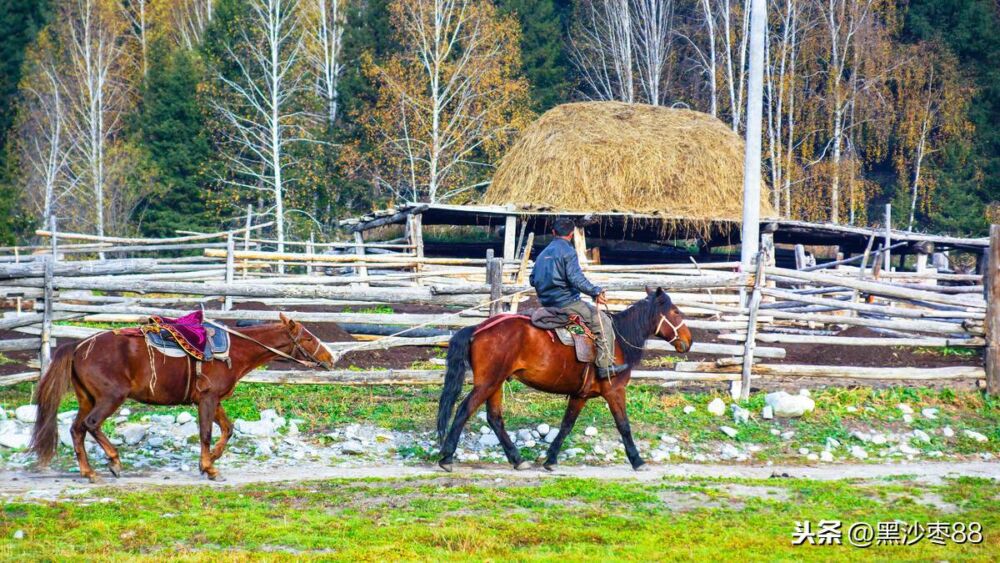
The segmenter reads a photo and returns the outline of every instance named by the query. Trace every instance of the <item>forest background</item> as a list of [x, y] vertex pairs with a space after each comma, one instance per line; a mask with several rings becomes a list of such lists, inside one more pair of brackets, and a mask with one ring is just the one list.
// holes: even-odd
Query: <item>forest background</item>
[[[275, 223], [278, 240], [308, 238], [310, 231], [329, 236], [338, 218], [395, 201], [474, 202], [486, 187], [498, 160], [533, 118], [557, 104], [585, 100], [612, 100], [688, 108], [713, 114], [742, 135], [747, 92], [749, 3], [736, 0], [53, 0], [5, 0], [0, 11], [0, 242], [23, 241], [55, 214], [61, 229], [100, 234], [173, 235], [176, 230], [213, 230], [242, 223], [248, 205]], [[884, 203], [893, 202], [896, 227], [980, 236], [1000, 217], [1000, 64], [1000, 5], [988, 0], [768, 0], [762, 161], [775, 206], [784, 217], [852, 224], [878, 224]]]

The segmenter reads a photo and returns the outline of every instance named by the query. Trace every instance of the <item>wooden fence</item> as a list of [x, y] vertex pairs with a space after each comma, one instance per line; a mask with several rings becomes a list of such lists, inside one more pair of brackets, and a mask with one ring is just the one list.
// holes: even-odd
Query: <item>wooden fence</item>
[[[285, 243], [304, 252], [273, 252], [274, 242], [249, 235], [259, 227], [248, 224], [245, 229], [156, 240], [103, 237], [58, 232], [54, 224], [39, 233], [52, 243], [0, 256], [0, 294], [11, 308], [0, 321], [0, 329], [17, 331], [24, 336], [0, 341], [0, 352], [39, 350], [39, 362], [26, 372], [0, 377], [0, 386], [35, 379], [47, 364], [51, 345], [59, 338], [85, 338], [99, 329], [57, 323], [72, 319], [99, 322], [133, 322], [150, 313], [177, 317], [193, 307], [204, 306], [208, 317], [224, 321], [277, 319], [277, 311], [233, 309], [234, 302], [253, 301], [294, 311], [297, 305], [327, 304], [356, 306], [422, 304], [453, 308], [447, 313], [296, 312], [292, 316], [306, 323], [336, 323], [349, 327], [360, 342], [329, 344], [335, 350], [447, 345], [450, 329], [477, 324], [489, 314], [515, 309], [532, 292], [525, 282], [530, 271], [531, 236], [505, 258], [462, 259], [426, 257], [412, 235], [390, 242]], [[715, 337], [695, 344], [690, 353], [717, 357], [707, 361], [678, 361], [669, 369], [632, 371], [636, 381], [666, 385], [692, 381], [729, 382], [733, 395], [747, 397], [752, 379], [781, 376], [881, 381], [966, 379], [983, 382], [991, 393], [1000, 392], [1000, 282], [1000, 227], [992, 227], [986, 276], [940, 273], [928, 268], [916, 273], [884, 270], [883, 249], [869, 249], [862, 257], [801, 269], [775, 268], [771, 235], [765, 234], [754, 272], [736, 272], [737, 263], [628, 265], [584, 265], [591, 279], [607, 289], [613, 311], [643, 297], [646, 286], [663, 287], [688, 317], [688, 325]], [[815, 364], [784, 364], [785, 346], [807, 343], [857, 347], [985, 348], [985, 363], [975, 356], [967, 365], [944, 367], [882, 367], [833, 365], [818, 357]], [[245, 380], [272, 383], [401, 384], [439, 384], [443, 369], [409, 370], [255, 371]], [[878, 336], [839, 335], [844, 327], [865, 327]], [[164, 254], [179, 250], [201, 250], [202, 256], [170, 257]], [[649, 341], [650, 350], [672, 351], [663, 341]], [[414, 325], [421, 329], [386, 337]]]

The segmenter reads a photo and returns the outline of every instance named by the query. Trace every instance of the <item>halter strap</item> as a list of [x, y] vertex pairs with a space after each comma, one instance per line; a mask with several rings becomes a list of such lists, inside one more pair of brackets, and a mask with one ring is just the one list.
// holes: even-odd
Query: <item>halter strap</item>
[[660, 316], [660, 320], [654, 333], [655, 334], [659, 334], [661, 326], [665, 323], [671, 327], [674, 333], [674, 335], [671, 339], [666, 342], [669, 344], [671, 344], [676, 341], [679, 337], [679, 328], [686, 326], [685, 319], [683, 319], [676, 325], [670, 322], [670, 321], [666, 316], [661, 313]]
[[[291, 335], [289, 330], [289, 334], [292, 338], [292, 342], [296, 350], [300, 351], [305, 355], [313, 359], [313, 361], [302, 360], [275, 348], [263, 343], [256, 339], [238, 331], [231, 329], [220, 324], [219, 327], [227, 333], [237, 336], [252, 342], [273, 353], [280, 357], [291, 360], [307, 367], [314, 368], [321, 364], [315, 360], [315, 355], [309, 353], [302, 348], [297, 338]], [[320, 349], [317, 346], [317, 351]]]

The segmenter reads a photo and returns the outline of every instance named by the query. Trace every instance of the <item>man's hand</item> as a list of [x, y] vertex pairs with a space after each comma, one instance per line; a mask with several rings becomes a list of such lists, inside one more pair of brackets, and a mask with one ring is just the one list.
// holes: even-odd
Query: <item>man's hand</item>
[[605, 305], [608, 303], [606, 295], [606, 292], [602, 292], [595, 297], [595, 303], [599, 305]]

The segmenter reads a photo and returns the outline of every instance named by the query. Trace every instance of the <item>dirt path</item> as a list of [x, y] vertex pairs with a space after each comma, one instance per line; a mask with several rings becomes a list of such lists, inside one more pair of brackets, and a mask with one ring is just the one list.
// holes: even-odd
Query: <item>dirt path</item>
[[[650, 466], [649, 471], [635, 472], [625, 466], [568, 466], [551, 473], [539, 468], [518, 472], [503, 466], [457, 464], [454, 476], [476, 478], [531, 479], [561, 477], [593, 478], [619, 480], [656, 481], [666, 477], [697, 477], [765, 479], [773, 477], [801, 478], [828, 481], [847, 479], [876, 479], [894, 476], [912, 476], [919, 482], [940, 483], [944, 478], [965, 476], [1000, 480], [1000, 462], [973, 461], [969, 462], [931, 462], [880, 464], [849, 464], [814, 466], [782, 465], [766, 466], [756, 465], [680, 464]], [[79, 494], [98, 487], [125, 489], [146, 486], [190, 486], [195, 485], [232, 486], [259, 483], [330, 479], [393, 478], [448, 475], [434, 465], [394, 465], [343, 466], [299, 465], [280, 472], [229, 469], [224, 482], [209, 482], [193, 472], [187, 473], [156, 471], [127, 475], [119, 479], [107, 477], [102, 483], [92, 484], [71, 473], [12, 471], [0, 471], [0, 497], [54, 498], [64, 493]]]

